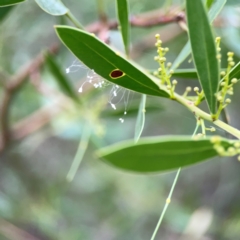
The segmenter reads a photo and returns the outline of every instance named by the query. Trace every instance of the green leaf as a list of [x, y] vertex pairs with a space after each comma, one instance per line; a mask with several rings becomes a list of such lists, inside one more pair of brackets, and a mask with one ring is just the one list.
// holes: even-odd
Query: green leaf
[[[172, 68], [173, 70], [177, 68], [178, 68], [179, 65], [189, 56], [191, 52], [191, 48], [190, 41], [188, 41], [181, 51], [179, 55], [177, 57], [173, 63]], [[208, 13], [209, 19], [212, 24], [213, 21], [217, 16], [220, 12], [224, 6], [226, 2], [226, 0], [216, 0], [212, 5], [212, 6]]]
[[177, 69], [177, 71], [176, 69], [172, 75], [174, 77], [176, 77], [188, 79], [197, 79], [198, 77], [196, 69]]
[[18, 4], [25, 1], [26, 0], [0, 0], [0, 7], [3, 7], [13, 5]]
[[215, 0], [206, 0], [206, 5], [207, 9], [210, 9], [214, 1]]
[[136, 124], [135, 128], [135, 132], [134, 141], [137, 142], [138, 142], [139, 139], [142, 133], [144, 127], [145, 121], [145, 113], [146, 109], [145, 111], [146, 101], [146, 96], [147, 95], [143, 94], [141, 100], [139, 107], [139, 108]]
[[63, 15], [64, 15], [70, 10], [59, 0], [35, 0], [36, 2], [39, 6], [41, 8], [46, 12], [52, 15], [58, 16]]
[[189, 34], [194, 62], [196, 67], [199, 78], [200, 83], [204, 92], [205, 96], [209, 109], [212, 114], [216, 114], [217, 104], [217, 100], [215, 94], [218, 90], [220, 77], [219, 68], [219, 64], [217, 58], [216, 59], [217, 53], [216, 48], [213, 36], [211, 29], [206, 12], [203, 5], [202, 1], [197, 1], [187, 0], [186, 3], [187, 18], [188, 22]]
[[[214, 145], [211, 141], [211, 138], [207, 138], [198, 140], [194, 140], [189, 136], [168, 136], [164, 137], [141, 138], [137, 144], [132, 141], [127, 141], [120, 143], [101, 149], [96, 154], [105, 162], [120, 169], [140, 173], [144, 173], [159, 172], [178, 168], [201, 162], [219, 155], [215, 149]], [[231, 145], [223, 138], [220, 144], [225, 148]]]
[[232, 69], [229, 74], [229, 77], [230, 79], [235, 78], [240, 79], [240, 62], [238, 62]]
[[0, 8], [0, 22], [4, 20], [4, 19], [7, 15], [13, 8], [13, 6], [9, 6], [9, 7]]
[[190, 41], [188, 41], [183, 48], [173, 63], [171, 69], [176, 70], [174, 69], [178, 68], [181, 63], [188, 57], [191, 52], [191, 48]]
[[93, 35], [81, 30], [75, 28], [63, 26], [56, 26], [56, 30], [58, 35], [61, 40], [72, 52], [76, 57], [80, 60], [89, 68], [94, 70], [97, 74], [111, 82], [118, 85], [129, 89], [138, 92], [145, 94], [158, 96], [163, 97], [169, 97], [169, 94], [163, 90], [159, 88], [157, 84], [160, 81], [146, 72], [146, 70], [143, 70], [135, 64], [129, 61], [122, 57], [119, 53], [114, 51], [108, 46], [99, 40]]
[[129, 55], [130, 30], [129, 17], [129, 11], [128, 0], [117, 0], [117, 10], [119, 22], [119, 24], [122, 36], [123, 42], [125, 47], [125, 51], [127, 56]]
[[[198, 78], [196, 69], [176, 69], [172, 75], [172, 77], [176, 77], [188, 79], [192, 79], [193, 80]], [[232, 69], [229, 74], [229, 78], [231, 79], [234, 78], [240, 79], [240, 62], [238, 62]], [[226, 69], [221, 69], [221, 71], [226, 71]], [[151, 72], [153, 72], [152, 70]]]
[[61, 71], [61, 67], [59, 66], [58, 65], [54, 59], [50, 54], [46, 54], [46, 62], [49, 68], [49, 69], [55, 78], [59, 85], [62, 90], [69, 96], [74, 100], [78, 102], [79, 102], [79, 97], [78, 99], [77, 91], [73, 89], [72, 85], [71, 85], [69, 80], [67, 78]]
[[218, 15], [224, 6], [226, 4], [227, 0], [215, 0], [211, 7], [211, 8], [208, 13], [209, 19], [209, 20], [212, 24], [213, 21]]
[[[101, 117], [105, 117], [103, 118], [110, 117], [108, 118], [112, 117], [116, 119], [118, 117], [122, 117], [124, 112], [127, 111], [127, 115], [127, 117], [136, 117], [137, 113], [138, 115], [139, 107], [139, 99], [137, 100], [132, 100], [128, 107], [127, 106], [127, 110], [126, 109], [125, 105], [119, 105], [115, 111], [112, 111], [112, 109], [105, 109], [105, 110], [101, 112]], [[159, 113], [159, 112], [164, 110], [163, 106], [160, 105], [159, 101], [155, 101], [156, 98], [152, 98], [151, 100], [150, 97], [146, 103], [147, 114], [155, 113]]]

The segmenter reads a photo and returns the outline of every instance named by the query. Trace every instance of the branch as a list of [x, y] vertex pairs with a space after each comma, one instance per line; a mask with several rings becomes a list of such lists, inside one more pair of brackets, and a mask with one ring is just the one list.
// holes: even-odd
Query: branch
[[[179, 9], [173, 8], [171, 11], [166, 14], [161, 10], [157, 10], [148, 12], [143, 14], [132, 16], [130, 18], [130, 23], [132, 27], [139, 27], [146, 28], [173, 23], [185, 22], [185, 14], [181, 11]], [[86, 26], [88, 27], [86, 28], [89, 32], [96, 33], [100, 32], [102, 28], [102, 23], [103, 22], [99, 21]], [[109, 30], [113, 30], [118, 28], [118, 24], [117, 20], [110, 20], [106, 23]]]
[[[27, 79], [27, 78], [30, 74], [38, 69], [43, 65], [44, 61], [44, 57], [42, 53], [41, 53], [34, 59], [32, 61], [21, 68], [16, 75], [9, 79], [7, 84], [5, 84], [4, 89], [2, 104], [0, 106], [0, 126], [1, 130], [0, 143], [0, 152], [3, 150], [11, 139], [11, 136], [9, 128], [9, 110], [12, 100], [13, 97]], [[49, 53], [56, 54], [58, 50], [58, 46], [54, 45], [49, 49]]]
[[5, 219], [0, 219], [0, 231], [1, 235], [5, 236], [7, 239], [14, 240], [38, 240], [40, 239], [34, 236], [22, 229], [21, 229], [7, 221], [3, 220]]

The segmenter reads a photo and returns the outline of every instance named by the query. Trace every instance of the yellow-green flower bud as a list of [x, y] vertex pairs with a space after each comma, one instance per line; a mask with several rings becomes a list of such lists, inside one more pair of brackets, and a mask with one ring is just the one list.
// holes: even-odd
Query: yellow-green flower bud
[[192, 90], [192, 88], [190, 86], [186, 88], [187, 93], [188, 92], [191, 92]]
[[178, 81], [177, 83], [177, 80], [174, 79], [172, 82], [173, 85], [177, 85]]
[[167, 66], [169, 69], [172, 65], [172, 63], [170, 62], [169, 63], [168, 61]]
[[213, 138], [212, 136], [210, 140], [212, 144], [213, 142], [214, 144], [222, 142], [221, 141], [221, 137], [217, 136], [213, 136]]
[[240, 148], [240, 142], [235, 142], [234, 145], [235, 148]]
[[217, 130], [213, 127], [211, 127], [210, 130], [212, 132], [216, 131]]
[[229, 147], [227, 150], [228, 152], [232, 154], [233, 153], [235, 153], [235, 148], [233, 147]]
[[198, 92], [199, 90], [199, 88], [198, 87], [194, 87], [194, 92]]
[[229, 98], [228, 98], [224, 101], [228, 104], [231, 103], [231, 99]]
[[165, 57], [161, 57], [160, 56], [159, 61], [163, 63], [164, 61], [165, 63], [166, 59]]
[[233, 78], [231, 81], [232, 84], [236, 84], [238, 80], [236, 79], [238, 78]]

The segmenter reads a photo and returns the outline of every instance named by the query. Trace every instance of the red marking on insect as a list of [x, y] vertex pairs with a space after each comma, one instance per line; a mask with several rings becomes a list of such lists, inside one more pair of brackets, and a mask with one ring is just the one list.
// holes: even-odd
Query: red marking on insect
[[126, 74], [124, 72], [118, 69], [116, 69], [112, 71], [109, 76], [113, 79], [116, 79], [124, 76]]

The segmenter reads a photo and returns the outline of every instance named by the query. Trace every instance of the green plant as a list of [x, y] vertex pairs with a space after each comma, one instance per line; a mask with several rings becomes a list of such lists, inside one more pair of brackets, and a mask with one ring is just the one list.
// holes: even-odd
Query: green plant
[[[186, 0], [184, 7], [186, 11], [187, 25], [184, 25], [184, 19], [181, 15], [177, 18], [181, 20], [189, 35], [189, 40], [173, 63], [167, 62], [167, 57], [169, 50], [163, 43], [159, 34], [155, 34], [157, 55], [153, 58], [159, 65], [157, 70], [146, 70], [131, 59], [130, 51], [130, 29], [128, 0], [120, 0], [116, 1], [119, 29], [122, 35], [125, 53], [121, 53], [111, 47], [107, 43], [107, 37], [100, 40], [95, 34], [86, 30], [62, 2], [54, 0], [36, 0], [37, 4], [45, 11], [52, 15], [65, 16], [76, 26], [59, 25], [55, 26], [56, 33], [62, 42], [82, 63], [101, 77], [111, 83], [142, 94], [138, 113], [134, 139], [103, 148], [97, 151], [97, 156], [105, 162], [120, 169], [137, 173], [158, 173], [169, 170], [179, 169], [169, 196], [166, 202], [164, 213], [170, 201], [173, 190], [182, 167], [201, 162], [217, 156], [234, 156], [240, 154], [240, 131], [219, 118], [226, 115], [225, 109], [231, 102], [229, 96], [233, 95], [233, 88], [240, 77], [240, 62], [234, 63], [234, 52], [228, 52], [227, 56], [221, 56], [221, 46], [219, 37], [215, 38], [212, 32], [211, 22], [215, 19], [225, 4], [227, 0], [206, 1], [206, 3], [200, 0]], [[177, 102], [188, 109], [196, 120], [196, 128], [192, 136], [176, 136], [140, 138], [145, 122], [145, 109], [147, 94]], [[89, 126], [88, 121], [92, 121], [91, 126], [96, 126], [95, 121], [101, 110], [101, 103], [94, 114], [90, 117], [91, 113], [80, 99], [73, 88], [60, 71], [50, 54], [45, 54], [44, 59], [55, 75], [58, 82], [67, 95], [79, 106], [83, 107], [85, 126], [77, 154], [67, 177], [68, 182], [73, 179], [85, 152], [91, 134], [96, 130]], [[173, 78], [180, 77], [187, 78], [197, 78], [201, 87], [201, 91], [198, 86], [193, 88], [194, 93], [191, 95], [192, 89], [189, 85], [181, 95], [178, 91], [178, 81]], [[234, 136], [237, 140], [230, 139], [217, 136], [208, 136], [207, 131], [214, 132], [214, 127], [209, 128], [205, 127], [205, 122], [209, 122]], [[108, 25], [103, 7], [103, 1], [99, 0], [98, 5], [99, 15], [101, 20], [100, 24], [102, 29]], [[191, 69], [178, 69], [179, 65], [188, 57], [191, 52], [195, 68]], [[21, 1], [0, 1], [1, 5], [11, 5]], [[208, 111], [202, 110], [199, 106], [204, 101], [208, 107]], [[227, 66], [220, 66], [221, 59], [227, 58]], [[152, 237], [153, 240], [162, 219], [163, 213]], [[196, 133], [201, 126], [201, 133]], [[3, 142], [9, 141], [6, 136]], [[209, 9], [208, 14], [205, 8]]]

